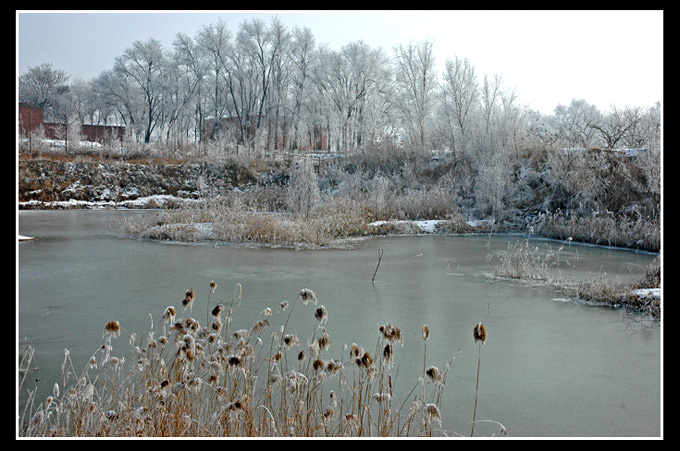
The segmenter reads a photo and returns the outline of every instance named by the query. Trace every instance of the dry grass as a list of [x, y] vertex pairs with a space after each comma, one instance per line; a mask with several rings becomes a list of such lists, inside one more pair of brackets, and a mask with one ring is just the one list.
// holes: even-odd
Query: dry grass
[[647, 218], [639, 217], [632, 219], [622, 215], [615, 215], [609, 211], [604, 213], [587, 216], [559, 213], [551, 214], [544, 216], [537, 230], [544, 236], [562, 239], [570, 237], [577, 241], [601, 245], [622, 247], [659, 252], [661, 239], [661, 228], [658, 220], [654, 221]]
[[545, 282], [555, 282], [559, 280], [559, 275], [553, 272], [552, 268], [558, 266], [560, 261], [560, 256], [564, 243], [556, 252], [548, 245], [542, 250], [538, 247], [531, 244], [527, 238], [527, 240], [508, 243], [507, 249], [498, 252], [498, 262], [493, 270], [496, 277]]
[[123, 234], [132, 238], [169, 240], [186, 242], [217, 241], [236, 243], [250, 243], [274, 246], [303, 247], [315, 247], [332, 245], [337, 240], [364, 235], [366, 231], [366, 216], [361, 206], [356, 202], [346, 199], [325, 198], [309, 215], [303, 215], [258, 209], [256, 204], [246, 205], [240, 197], [235, 195], [230, 198], [223, 198], [198, 205], [172, 210], [163, 211], [155, 218], [142, 217], [126, 218], [120, 221], [119, 226]]
[[574, 287], [566, 287], [566, 291], [573, 298], [589, 303], [600, 305], [606, 305], [614, 308], [622, 306], [630, 310], [659, 319], [661, 315], [661, 297], [641, 295], [637, 290], [642, 289], [660, 288], [661, 282], [660, 262], [658, 257], [649, 266], [644, 277], [637, 282], [628, 284], [617, 281], [608, 280], [605, 274], [598, 274], [579, 283]]
[[660, 288], [661, 280], [661, 275], [659, 258], [655, 259], [647, 269], [646, 275], [640, 280], [634, 283], [625, 283], [610, 280], [602, 273], [578, 282], [574, 282], [564, 278], [559, 270], [561, 259], [561, 252], [565, 244], [572, 240], [568, 239], [555, 251], [547, 244], [544, 250], [530, 244], [529, 240], [520, 241], [509, 243], [506, 249], [498, 252], [498, 259], [494, 269], [494, 277], [522, 280], [530, 282], [545, 283], [554, 285], [572, 299], [591, 304], [606, 305], [614, 308], [624, 306], [631, 310], [658, 318], [661, 313], [661, 302], [659, 297], [640, 295], [635, 291], [641, 289]]
[[[405, 339], [398, 327], [388, 324], [378, 327], [376, 347], [366, 350], [354, 343], [350, 346], [332, 347], [332, 339], [326, 328], [333, 315], [318, 300], [312, 290], [302, 289], [292, 302], [285, 301], [262, 311], [248, 328], [236, 330], [232, 327], [233, 316], [241, 301], [241, 288], [238, 284], [233, 295], [214, 302], [210, 296], [219, 296], [219, 286], [213, 282], [204, 314], [201, 300], [192, 297], [181, 312], [170, 305], [152, 321], [158, 327], [141, 336], [131, 333], [115, 320], [104, 326], [102, 345], [96, 350], [83, 370], [77, 371], [67, 349], [62, 364], [63, 379], [54, 384], [53, 394], [42, 400], [36, 399], [33, 391], [20, 418], [20, 435], [31, 437], [192, 437], [205, 436], [254, 437], [395, 437], [447, 435], [442, 428], [441, 402], [450, 362], [441, 369], [435, 366], [425, 367], [426, 356], [423, 360], [423, 372], [403, 400], [397, 400], [395, 385], [400, 347]], [[299, 338], [287, 327], [293, 312], [309, 318], [311, 335]], [[427, 344], [430, 329], [424, 325], [422, 337]], [[342, 355], [331, 355], [334, 349], [342, 349]], [[207, 322], [197, 319], [207, 315]]]

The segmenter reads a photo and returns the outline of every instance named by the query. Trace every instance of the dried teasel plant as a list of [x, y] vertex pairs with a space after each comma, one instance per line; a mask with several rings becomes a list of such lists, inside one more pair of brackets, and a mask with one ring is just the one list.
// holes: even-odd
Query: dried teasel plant
[[389, 323], [380, 326], [379, 330], [383, 337], [391, 343], [397, 342], [397, 341], [403, 344], [404, 340], [401, 330], [397, 327]]
[[[329, 316], [325, 306], [315, 304], [307, 319], [314, 323], [311, 337], [304, 340], [284, 327], [273, 327], [278, 314], [287, 306], [284, 320], [294, 308], [292, 300], [290, 305], [262, 310], [249, 325], [230, 328], [231, 310], [229, 305], [209, 303], [207, 324], [203, 328], [191, 314], [180, 318], [172, 305], [162, 311], [162, 330], [149, 334], [146, 349], [116, 321], [109, 322], [104, 329], [107, 338], [127, 333], [135, 356], [128, 378], [136, 385], [129, 392], [140, 403], [131, 410], [121, 403], [105, 404], [107, 386], [93, 385], [87, 389], [87, 378], [74, 389], [74, 395], [102, 421], [100, 431], [94, 423], [82, 423], [83, 427], [93, 427], [83, 432], [107, 435], [174, 435], [276, 436], [283, 434], [322, 436], [346, 435], [367, 436], [409, 435], [415, 412], [401, 413], [411, 400], [398, 400], [393, 389], [392, 368], [396, 367], [396, 343], [403, 343], [405, 337], [400, 329], [388, 323], [375, 325], [378, 341], [374, 349], [366, 350], [355, 343], [343, 346], [341, 359], [333, 359], [331, 338], [325, 328]], [[416, 410], [422, 417], [420, 434], [433, 434], [441, 422], [439, 386], [434, 386], [431, 399], [415, 394]], [[124, 359], [110, 356], [113, 345], [107, 340], [107, 347], [89, 361], [87, 369], [102, 375], [124, 376]], [[55, 421], [56, 408], [67, 407], [69, 394], [61, 401], [56, 394], [45, 402], [30, 432], [36, 435], [49, 433], [48, 425]], [[422, 371], [422, 381], [443, 384], [446, 373], [429, 364]], [[333, 378], [338, 382], [337, 389], [331, 392], [328, 405], [322, 388]], [[315, 302], [317, 296], [308, 288], [297, 293], [303, 300]], [[186, 310], [196, 303], [195, 294], [188, 291], [183, 306]], [[260, 393], [254, 381], [265, 373], [268, 377]], [[423, 325], [422, 336], [427, 347], [431, 338], [429, 328]], [[56, 432], [66, 435], [83, 431], [67, 431], [68, 425]], [[154, 415], [160, 408], [167, 414], [153, 421]], [[35, 411], [29, 410], [25, 423], [29, 424]], [[304, 412], [320, 412], [314, 418]], [[268, 352], [264, 340], [271, 339]], [[264, 332], [272, 327], [271, 334]]]
[[195, 293], [192, 287], [186, 291], [184, 299], [182, 301], [182, 305], [183, 305], [185, 312], [187, 308], [191, 311], [192, 311], [192, 305], [195, 298]]
[[307, 288], [304, 288], [300, 290], [299, 295], [303, 301], [303, 302], [306, 306], [308, 302], [311, 301], [316, 305], [317, 301], [316, 295], [315, 294], [312, 290]]
[[473, 329], [473, 333], [474, 341], [477, 342], [481, 342], [482, 345], [485, 344], [487, 337], [487, 333], [486, 328], [483, 323], [480, 322], [475, 325]]
[[120, 325], [118, 321], [109, 321], [105, 326], [104, 331], [104, 335], [106, 336], [107, 335], [115, 338], [119, 336], [120, 334], [121, 329]]
[[481, 356], [481, 348], [485, 343], [487, 339], [488, 335], [485, 327], [483, 323], [479, 322], [474, 326], [473, 331], [473, 336], [475, 343], [479, 343], [478, 352], [477, 377], [476, 377], [475, 400], [473, 414], [471, 434], [469, 435], [472, 437], [474, 433], [474, 429], [476, 420], [476, 415], [478, 395], [479, 379]]
[[314, 316], [320, 324], [328, 320], [328, 313], [326, 307], [322, 305], [315, 310]]

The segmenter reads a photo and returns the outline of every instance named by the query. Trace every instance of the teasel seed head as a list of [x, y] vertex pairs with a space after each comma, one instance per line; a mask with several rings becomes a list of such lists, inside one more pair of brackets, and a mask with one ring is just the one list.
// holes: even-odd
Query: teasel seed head
[[360, 361], [362, 366], [369, 368], [373, 366], [373, 359], [368, 352], [365, 352], [361, 358]]
[[[329, 375], [333, 375], [342, 370], [343, 366], [342, 362], [340, 360], [336, 359], [332, 359], [332, 360], [327, 361], [326, 360], [324, 369]], [[335, 393], [331, 392], [331, 397], [333, 397]]]
[[186, 308], [191, 308], [192, 304], [194, 300], [195, 296], [194, 290], [191, 288], [185, 292], [185, 297], [182, 301], [182, 305], [186, 311]]
[[379, 327], [379, 331], [383, 336], [386, 339], [390, 342], [398, 341], [403, 344], [403, 337], [399, 328], [388, 323]]
[[299, 339], [294, 335], [290, 334], [286, 334], [283, 338], [284, 343], [288, 349], [294, 345], [298, 345], [299, 343]]
[[314, 360], [312, 364], [314, 370], [317, 371], [322, 370], [325, 364], [326, 363], [322, 360], [317, 358], [317, 359]]
[[426, 374], [432, 382], [439, 384], [443, 384], [443, 371], [435, 366], [431, 366], [426, 370]]
[[174, 322], [175, 318], [176, 312], [173, 306], [168, 306], [164, 312], [162, 318], [167, 322], [165, 323], [170, 323]]
[[436, 404], [431, 403], [427, 403], [424, 408], [426, 413], [430, 419], [436, 421], [440, 424], [441, 424], [441, 414], [439, 409], [436, 405]]
[[317, 340], [319, 350], [326, 350], [332, 345], [332, 341], [329, 335], [324, 331], [323, 333]]
[[211, 315], [218, 318], [223, 308], [221, 304], [217, 304], [213, 309], [211, 313], [213, 314]]
[[241, 357], [231, 354], [233, 355], [228, 356], [227, 359], [228, 366], [232, 368], [237, 367], [243, 367], [243, 360]]
[[211, 329], [217, 333], [218, 333], [221, 331], [222, 327], [222, 323], [220, 319], [219, 318], [217, 319], [211, 323]]
[[210, 288], [212, 293], [214, 293], [217, 286], [216, 282], [215, 281], [211, 281], [210, 284]]
[[429, 339], [430, 333], [429, 327], [426, 325], [424, 325], [423, 328], [422, 335], [424, 340], [426, 341]]
[[325, 421], [331, 421], [335, 412], [333, 408], [331, 406], [327, 406], [327, 407], [323, 414], [323, 417]]
[[391, 343], [387, 343], [384, 348], [383, 351], [383, 356], [385, 360], [390, 361], [391, 361], [393, 354], [393, 348]]
[[252, 328], [253, 333], [257, 334], [263, 330], [264, 328], [269, 326], [269, 322], [265, 319], [266, 320], [260, 320], [256, 321], [256, 322]]
[[300, 290], [299, 294], [303, 301], [305, 305], [311, 300], [316, 306], [317, 300], [315, 293], [311, 290], [307, 288], [304, 288]]
[[483, 323], [480, 322], [474, 326], [473, 333], [474, 338], [475, 342], [480, 342], [480, 340], [483, 345], [484, 344], [488, 336], [486, 329]]
[[362, 353], [363, 350], [355, 343], [354, 342], [351, 346], [350, 351], [350, 357], [355, 358], [359, 358], [359, 357]]
[[317, 320], [321, 323], [327, 320], [328, 314], [326, 307], [322, 305], [315, 310], [315, 314], [314, 315]]
[[119, 336], [121, 328], [119, 322], [117, 321], [109, 321], [105, 326], [105, 335], [107, 334], [112, 336], [115, 337]]

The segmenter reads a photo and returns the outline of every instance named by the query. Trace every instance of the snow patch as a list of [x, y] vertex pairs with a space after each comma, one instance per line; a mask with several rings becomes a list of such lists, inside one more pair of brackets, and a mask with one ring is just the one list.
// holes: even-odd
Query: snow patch
[[149, 208], [162, 208], [170, 203], [197, 203], [202, 201], [195, 199], [189, 199], [177, 197], [169, 195], [153, 195], [119, 202], [111, 201], [87, 201], [71, 199], [67, 201], [56, 201], [46, 202], [34, 200], [19, 202], [19, 208], [23, 208], [27, 209], [34, 208], [96, 209], [113, 208], [119, 208], [123, 209], [128, 208], [132, 209]]
[[387, 224], [413, 224], [417, 226], [421, 229], [423, 233], [434, 233], [436, 229], [437, 224], [444, 221], [440, 220], [396, 220], [390, 221], [380, 220], [367, 224], [370, 226], [378, 227]]
[[631, 292], [631, 294], [640, 298], [660, 298], [661, 297], [660, 288], [645, 288], [641, 289], [638, 289]]

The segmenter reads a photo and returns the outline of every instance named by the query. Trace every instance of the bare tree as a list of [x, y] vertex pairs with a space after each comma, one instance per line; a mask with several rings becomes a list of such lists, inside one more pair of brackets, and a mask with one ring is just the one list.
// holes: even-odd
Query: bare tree
[[208, 71], [208, 62], [205, 54], [198, 43], [182, 33], [178, 33], [173, 43], [174, 49], [173, 59], [179, 70], [186, 73], [185, 81], [187, 90], [186, 102], [192, 102], [196, 118], [195, 122], [194, 135], [198, 142], [203, 142], [204, 121], [206, 112], [204, 93]]
[[559, 105], [555, 108], [554, 114], [552, 117], [552, 124], [560, 139], [564, 146], [572, 148], [588, 149], [594, 146], [597, 141], [598, 133], [596, 128], [599, 124], [602, 116], [598, 109], [593, 105], [589, 104], [584, 100], [579, 100], [573, 99], [569, 106]]
[[227, 28], [225, 22], [220, 19], [218, 22], [205, 26], [198, 32], [196, 40], [197, 45], [203, 56], [207, 61], [209, 80], [212, 84], [212, 89], [207, 90], [206, 95], [210, 95], [211, 97], [213, 119], [218, 123], [225, 115], [227, 110], [225, 77], [223, 72], [229, 53], [233, 51], [231, 42], [232, 34]]
[[436, 85], [434, 69], [433, 41], [425, 40], [419, 43], [410, 42], [406, 45], [399, 45], [395, 50], [395, 67], [397, 97], [395, 105], [400, 114], [402, 127], [406, 130], [410, 144], [414, 146], [416, 150], [425, 150], [428, 138], [428, 130], [434, 105], [434, 92]]
[[301, 144], [303, 129], [302, 125], [303, 117], [303, 108], [310, 99], [311, 92], [310, 73], [315, 55], [315, 39], [310, 29], [306, 27], [302, 29], [296, 28], [292, 30], [292, 39], [290, 55], [291, 67], [291, 90], [289, 102], [292, 116], [291, 121], [293, 129], [293, 136], [291, 143], [291, 148], [298, 148]]
[[623, 109], [619, 109], [612, 107], [611, 111], [603, 117], [601, 121], [593, 124], [593, 128], [598, 131], [607, 149], [614, 149], [630, 130], [634, 128], [642, 118], [642, 109], [638, 107], [636, 108], [627, 107]]
[[164, 87], [164, 77], [167, 72], [167, 61], [159, 41], [150, 38], [147, 42], [135, 41], [131, 48], [126, 49], [123, 55], [116, 58], [114, 68], [116, 72], [138, 90], [143, 100], [144, 143], [149, 143], [152, 134], [161, 117]]
[[51, 63], [43, 63], [40, 66], [29, 68], [27, 72], [19, 77], [19, 97], [20, 101], [48, 110], [52, 107], [58, 96], [68, 91], [68, 81], [70, 77], [62, 70], [53, 69]]
[[65, 147], [65, 151], [69, 152], [69, 144], [78, 142], [79, 140], [81, 122], [78, 119], [78, 102], [69, 88], [56, 96], [51, 101], [51, 113], [52, 117], [56, 123], [52, 125], [55, 127], [55, 133], [59, 139], [63, 139]]
[[446, 128], [450, 142], [449, 146], [454, 155], [457, 150], [465, 150], [473, 130], [474, 120], [478, 107], [479, 94], [477, 80], [474, 67], [467, 58], [460, 59], [456, 55], [454, 60], [447, 59], [445, 63], [445, 70], [441, 93], [442, 109]]

